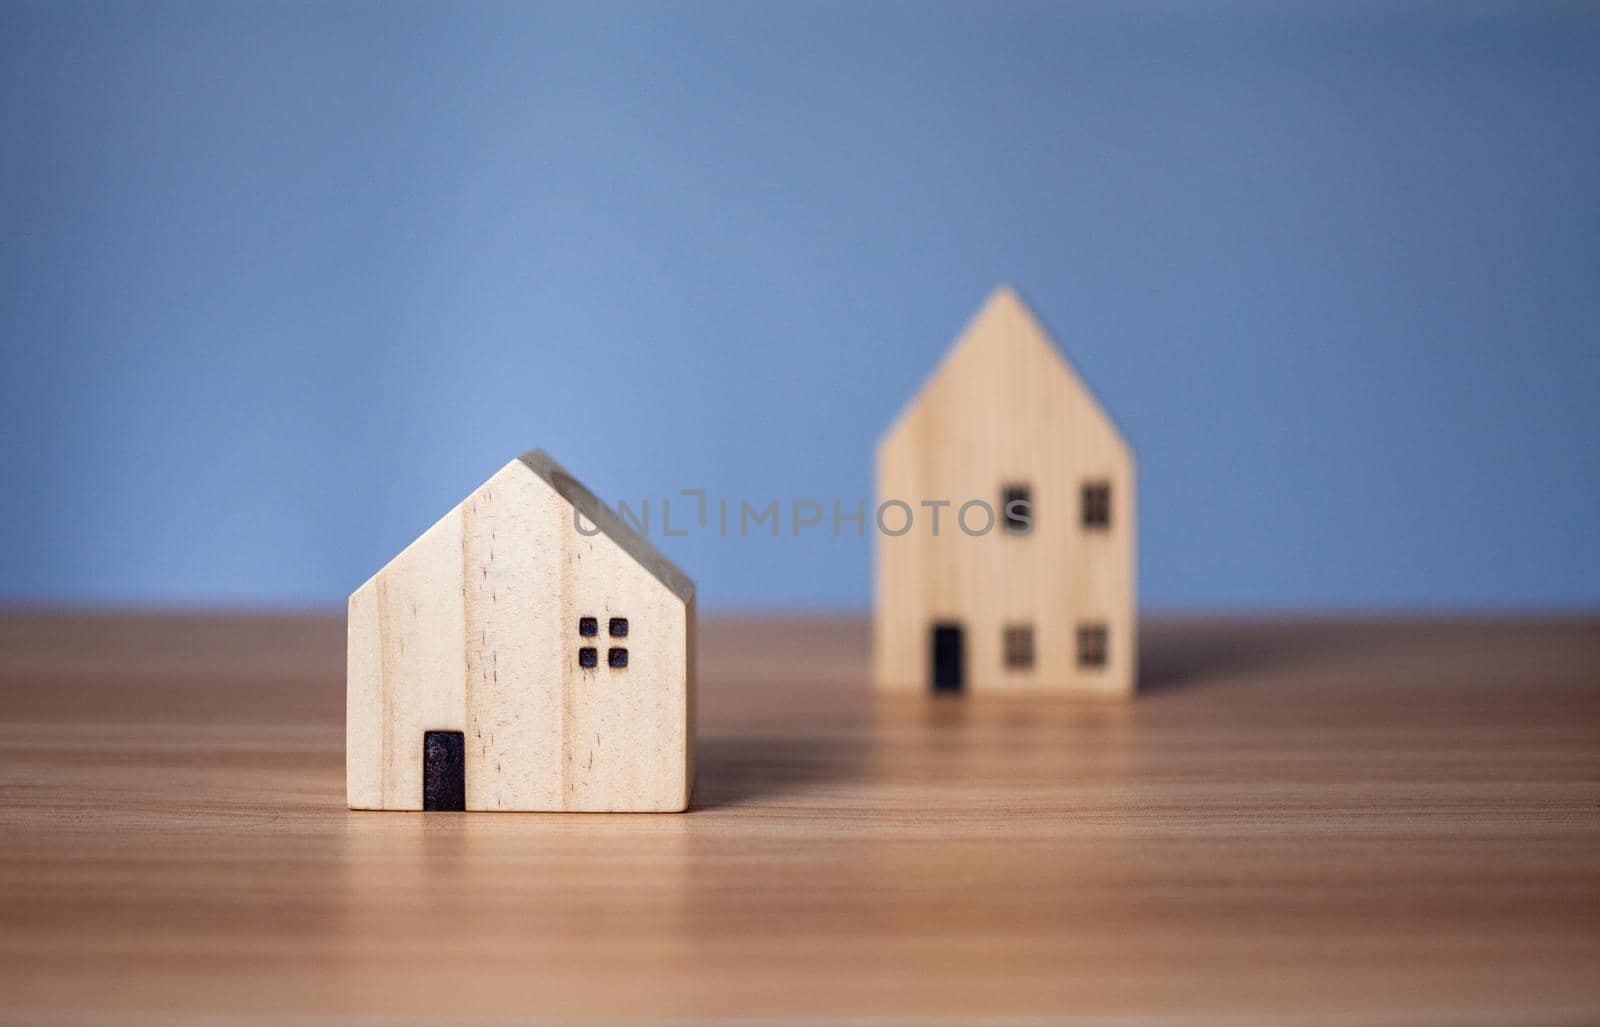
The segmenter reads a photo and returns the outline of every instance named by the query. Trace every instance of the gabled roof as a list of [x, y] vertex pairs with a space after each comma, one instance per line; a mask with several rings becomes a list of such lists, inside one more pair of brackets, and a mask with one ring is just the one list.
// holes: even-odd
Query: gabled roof
[[589, 490], [541, 449], [533, 449], [521, 455], [519, 460], [581, 514], [587, 520], [607, 536], [664, 586], [686, 604], [694, 600], [695, 587], [691, 579]]
[[1012, 286], [1003, 284], [993, 290], [912, 397], [901, 409], [880, 440], [880, 447], [894, 437], [940, 379], [951, 372], [958, 356], [973, 351], [990, 350], [994, 360], [1017, 355], [1018, 348], [1038, 348], [1043, 350], [1105, 423], [1125, 451], [1129, 449], [1124, 433], [1059, 345]]

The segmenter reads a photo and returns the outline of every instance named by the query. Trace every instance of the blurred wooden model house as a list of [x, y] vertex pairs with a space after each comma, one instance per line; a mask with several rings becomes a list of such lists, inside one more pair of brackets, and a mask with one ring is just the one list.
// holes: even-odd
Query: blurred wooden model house
[[[874, 675], [880, 690], [991, 693], [1040, 693], [1109, 698], [1129, 697], [1135, 686], [1135, 468], [1132, 450], [1107, 413], [1014, 291], [1003, 287], [993, 294], [921, 390], [881, 439], [875, 462], [880, 524], [875, 547]], [[940, 514], [936, 534], [929, 514]]]

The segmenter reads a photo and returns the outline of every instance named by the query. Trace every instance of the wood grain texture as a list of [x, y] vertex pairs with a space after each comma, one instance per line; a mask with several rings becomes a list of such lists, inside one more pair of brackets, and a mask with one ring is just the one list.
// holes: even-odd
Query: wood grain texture
[[[428, 730], [464, 733], [466, 810], [678, 812], [686, 808], [692, 779], [695, 600], [692, 583], [541, 451], [534, 451], [506, 465], [356, 591], [348, 603], [347, 682], [347, 802], [355, 810], [420, 810], [423, 803], [423, 738]], [[614, 649], [627, 652], [625, 666], [612, 666], [607, 654]], [[614, 617], [628, 624], [624, 638], [610, 635]], [[595, 623], [593, 637], [579, 632], [584, 617]], [[573, 508], [588, 515], [581, 530]]]
[[1140, 639], [1144, 695], [1134, 704], [872, 697], [865, 621], [711, 620], [702, 625], [701, 769], [687, 816], [355, 813], [343, 808], [343, 620], [50, 616], [12, 612], [0, 618], [0, 956], [0, 1021], [73, 1024], [204, 1019], [240, 1023], [451, 1020], [858, 1019], [1039, 1023], [1596, 1024], [1600, 1009], [1600, 621], [1148, 622]]
[[[962, 625], [964, 637], [965, 690], [974, 693], [1012, 693], [1126, 699], [1136, 684], [1136, 479], [1133, 453], [1112, 420], [1015, 292], [1002, 287], [989, 298], [926, 383], [886, 433], [876, 452], [877, 507], [899, 500], [916, 515], [910, 530], [898, 535], [906, 518], [903, 508], [885, 509], [883, 530], [875, 534], [875, 681], [885, 691], [912, 693], [929, 690], [932, 626], [942, 622]], [[1010, 534], [1004, 529], [1003, 489], [1020, 484], [1029, 488], [1033, 526], [1029, 534]], [[1085, 528], [1082, 523], [1083, 488], [1088, 485], [1109, 487], [1111, 517], [1105, 526]], [[1079, 662], [1078, 628], [1105, 629], [1106, 657], [1102, 666]], [[1026, 667], [1003, 658], [1007, 627], [1031, 629], [1033, 658]], [[991, 506], [996, 522], [991, 531], [982, 507], [971, 506], [962, 529], [962, 507], [979, 500]], [[934, 535], [934, 510], [923, 503], [945, 501]]]

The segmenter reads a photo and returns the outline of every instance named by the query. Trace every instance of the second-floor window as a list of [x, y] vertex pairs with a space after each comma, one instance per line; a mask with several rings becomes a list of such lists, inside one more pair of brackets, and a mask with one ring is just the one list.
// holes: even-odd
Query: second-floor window
[[1081, 524], [1084, 529], [1095, 530], [1109, 530], [1111, 519], [1111, 488], [1109, 482], [1086, 482], [1081, 488]]
[[1007, 532], [1014, 535], [1025, 535], [1031, 533], [1033, 524], [1031, 489], [1027, 484], [1013, 484], [1004, 485], [1001, 490], [1001, 518]]

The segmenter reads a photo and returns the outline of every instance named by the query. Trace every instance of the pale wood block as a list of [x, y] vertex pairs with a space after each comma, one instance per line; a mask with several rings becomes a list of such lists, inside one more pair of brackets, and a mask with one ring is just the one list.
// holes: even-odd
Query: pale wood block
[[348, 604], [346, 657], [347, 665], [346, 723], [347, 746], [346, 783], [348, 806], [353, 809], [383, 809], [381, 740], [384, 729], [384, 696], [381, 650], [365, 641], [380, 637], [376, 591], [369, 582], [350, 596]]
[[347, 657], [347, 780], [368, 782], [376, 778], [378, 802], [372, 804], [370, 793], [350, 794], [351, 808], [422, 809], [423, 768], [421, 741], [426, 730], [462, 730], [465, 722], [464, 651], [461, 549], [462, 523], [459, 508], [446, 515], [352, 595], [349, 605], [349, 647]]
[[[877, 502], [906, 502], [916, 515], [911, 530], [898, 537], [876, 533], [874, 680], [884, 691], [928, 691], [935, 674], [933, 631], [941, 623], [961, 628], [962, 691], [981, 693], [1023, 692], [1120, 699], [1133, 694], [1137, 673], [1135, 592], [1136, 488], [1133, 452], [1113, 421], [1014, 291], [997, 289], [881, 441], [876, 456]], [[1006, 489], [1026, 488], [1034, 527], [1029, 535], [1015, 536], [1004, 530]], [[1084, 526], [1085, 487], [1105, 487], [1109, 497], [1109, 517], [1104, 526]], [[1105, 657], [1101, 666], [1080, 661], [1079, 628], [1104, 629]], [[1004, 645], [1008, 628], [1031, 632], [1031, 660], [1007, 661]], [[959, 508], [980, 499], [995, 510], [996, 524], [985, 533], [986, 513], [974, 506], [962, 532]], [[940, 511], [939, 535], [931, 531], [933, 511], [920, 504], [943, 499], [951, 504]], [[903, 511], [885, 514], [889, 529], [899, 529]]]
[[[568, 615], [561, 520], [572, 521], [568, 506], [540, 480], [514, 462], [470, 496], [462, 506], [467, 525], [461, 561], [467, 570], [466, 639], [467, 722], [466, 768], [469, 809], [564, 809], [565, 730], [564, 713], [571, 682], [566, 667], [575, 657], [576, 620]], [[542, 553], [555, 558], [529, 558]]]
[[[678, 811], [687, 808], [692, 788], [694, 728], [694, 590], [692, 582], [543, 452], [533, 451], [508, 464], [350, 597], [347, 666], [347, 794], [351, 808], [422, 809], [424, 732], [463, 731], [465, 804], [467, 810]], [[584, 617], [594, 619], [594, 635], [582, 634]]]

